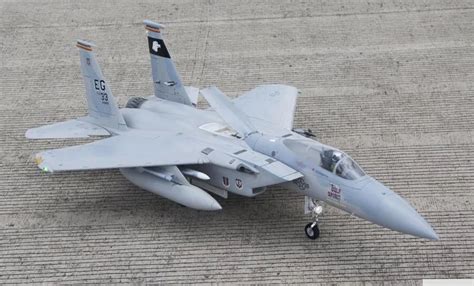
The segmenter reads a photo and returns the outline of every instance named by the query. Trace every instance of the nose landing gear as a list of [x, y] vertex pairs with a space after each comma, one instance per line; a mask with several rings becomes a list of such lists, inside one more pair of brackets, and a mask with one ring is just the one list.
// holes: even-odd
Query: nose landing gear
[[305, 232], [308, 238], [312, 239], [313, 240], [317, 239], [319, 237], [320, 231], [317, 222], [311, 222], [313, 223], [308, 223], [305, 227]]
[[318, 225], [318, 219], [320, 214], [322, 214], [323, 210], [323, 205], [318, 201], [306, 196], [305, 199], [305, 214], [307, 214], [311, 213], [312, 218], [313, 222], [308, 223], [305, 227], [305, 233], [307, 237], [313, 240], [317, 239], [320, 235], [320, 231]]

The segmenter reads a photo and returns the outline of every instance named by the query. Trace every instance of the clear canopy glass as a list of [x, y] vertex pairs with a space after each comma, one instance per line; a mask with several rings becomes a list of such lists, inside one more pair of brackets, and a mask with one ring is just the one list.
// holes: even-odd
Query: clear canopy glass
[[329, 172], [334, 173], [338, 176], [350, 180], [355, 180], [366, 175], [356, 162], [346, 154], [339, 150], [331, 148], [330, 147], [307, 140], [299, 140], [289, 139], [284, 141], [284, 143], [288, 148], [297, 153], [314, 162]]
[[329, 171], [332, 172], [341, 177], [350, 180], [354, 180], [366, 175], [365, 174], [364, 171], [359, 167], [355, 161], [346, 154], [338, 150], [326, 148], [323, 148], [321, 154], [321, 162], [320, 166]]

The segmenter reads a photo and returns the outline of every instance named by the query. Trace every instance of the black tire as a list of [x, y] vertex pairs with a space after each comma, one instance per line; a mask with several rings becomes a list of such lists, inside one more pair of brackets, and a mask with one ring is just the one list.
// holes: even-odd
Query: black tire
[[314, 240], [318, 238], [320, 234], [320, 231], [318, 226], [316, 223], [312, 228], [313, 222], [310, 223], [308, 223], [305, 227], [305, 233], [309, 239], [310, 239]]

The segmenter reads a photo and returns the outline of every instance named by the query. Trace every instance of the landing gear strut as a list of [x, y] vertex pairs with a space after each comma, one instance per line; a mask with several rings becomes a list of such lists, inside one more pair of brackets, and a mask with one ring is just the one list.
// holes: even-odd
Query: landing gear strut
[[307, 237], [313, 240], [317, 239], [320, 235], [320, 231], [318, 225], [318, 221], [319, 215], [321, 215], [323, 210], [323, 206], [320, 201], [315, 200], [309, 197], [305, 197], [305, 214], [307, 214], [311, 213], [312, 218], [313, 222], [308, 223], [305, 227], [305, 233]]

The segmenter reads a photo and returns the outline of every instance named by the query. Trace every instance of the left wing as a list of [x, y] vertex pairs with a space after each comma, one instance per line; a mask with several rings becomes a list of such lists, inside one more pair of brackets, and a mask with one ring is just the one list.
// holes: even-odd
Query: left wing
[[234, 99], [233, 104], [249, 116], [250, 119], [256, 119], [264, 121], [273, 125], [291, 130], [293, 127], [293, 121], [298, 91], [295, 87], [284, 85], [261, 85]]
[[36, 154], [35, 161], [40, 169], [51, 172], [56, 171], [86, 170], [97, 169], [160, 166], [193, 164], [202, 164], [210, 161], [201, 151], [204, 147], [193, 139], [183, 135], [166, 133], [155, 134], [152, 136], [142, 136], [133, 132], [132, 133], [120, 135], [97, 141], [88, 144], [46, 151]]

